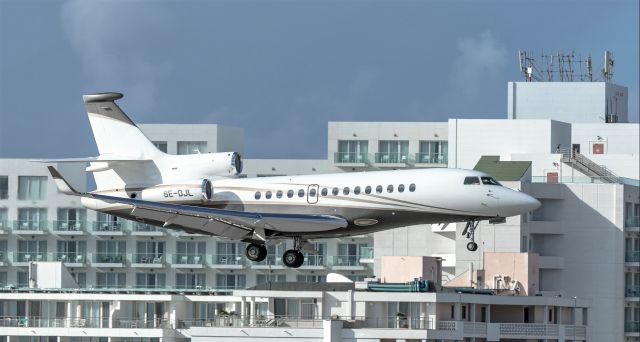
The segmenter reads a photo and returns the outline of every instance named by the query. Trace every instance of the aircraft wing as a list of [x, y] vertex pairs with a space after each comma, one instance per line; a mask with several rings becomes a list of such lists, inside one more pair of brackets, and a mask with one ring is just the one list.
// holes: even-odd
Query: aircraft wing
[[48, 163], [61, 163], [96, 162], [143, 162], [152, 160], [150, 159], [143, 159], [135, 157], [128, 156], [106, 155], [102, 155], [97, 157], [75, 158], [52, 159], [32, 160], [33, 162]]
[[314, 215], [267, 213], [258, 213], [164, 203], [89, 193], [81, 193], [72, 188], [53, 166], [49, 166], [48, 168], [59, 190], [66, 194], [97, 199], [111, 203], [119, 203], [131, 206], [131, 215], [137, 218], [164, 222], [164, 227], [176, 229], [182, 229], [192, 232], [196, 231], [203, 234], [222, 236], [233, 239], [252, 238], [265, 239], [264, 229], [285, 233], [294, 233], [302, 230], [309, 231], [323, 231], [347, 227], [348, 223], [344, 218], [327, 215]]

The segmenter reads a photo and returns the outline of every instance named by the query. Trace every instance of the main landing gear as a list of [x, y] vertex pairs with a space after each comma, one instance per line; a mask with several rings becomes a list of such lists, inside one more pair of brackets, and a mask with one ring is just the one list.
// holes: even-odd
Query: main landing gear
[[472, 252], [477, 250], [478, 249], [478, 245], [475, 241], [475, 231], [478, 226], [479, 222], [480, 221], [471, 220], [469, 221], [468, 221], [462, 233], [462, 235], [467, 237], [467, 238], [471, 240], [471, 241], [467, 243], [467, 249]]
[[[285, 251], [282, 257], [282, 260], [285, 266], [293, 268], [299, 268], [304, 262], [304, 255], [301, 251], [303, 242], [300, 238], [294, 238], [294, 249], [289, 250]], [[267, 249], [265, 245], [253, 243], [250, 243], [246, 248], [246, 257], [251, 261], [260, 262], [266, 259], [267, 253]]]

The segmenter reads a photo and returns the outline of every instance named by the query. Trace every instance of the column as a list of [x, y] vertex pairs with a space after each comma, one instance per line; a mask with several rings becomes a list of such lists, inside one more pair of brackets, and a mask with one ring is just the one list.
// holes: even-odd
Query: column
[[252, 296], [248, 299], [250, 299], [250, 325], [253, 325], [254, 323], [255, 318], [256, 314], [256, 305], [255, 298], [256, 297]]

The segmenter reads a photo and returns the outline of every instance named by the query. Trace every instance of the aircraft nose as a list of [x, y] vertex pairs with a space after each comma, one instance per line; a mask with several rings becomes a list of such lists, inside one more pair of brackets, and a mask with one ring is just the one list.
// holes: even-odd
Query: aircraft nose
[[524, 193], [520, 193], [521, 197], [520, 202], [521, 200], [521, 206], [523, 210], [523, 212], [529, 212], [535, 210], [541, 206], [541, 202], [535, 198], [529, 195]]
[[519, 191], [509, 189], [508, 193], [505, 193], [500, 202], [501, 210], [499, 215], [506, 217], [520, 215], [534, 210], [540, 207], [541, 203], [533, 197], [527, 194], [523, 193]]

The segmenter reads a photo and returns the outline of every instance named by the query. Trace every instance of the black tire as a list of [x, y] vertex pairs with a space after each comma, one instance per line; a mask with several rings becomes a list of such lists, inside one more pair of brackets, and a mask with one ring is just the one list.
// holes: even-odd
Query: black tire
[[267, 249], [264, 245], [254, 244], [252, 243], [246, 246], [246, 256], [250, 261], [259, 262], [263, 261], [266, 258], [267, 254]]
[[467, 249], [472, 252], [476, 251], [478, 248], [478, 244], [474, 242], [469, 242], [467, 245]]
[[304, 256], [301, 252], [294, 250], [287, 250], [283, 255], [282, 260], [285, 265], [286, 266], [292, 268], [299, 268], [304, 262]]

